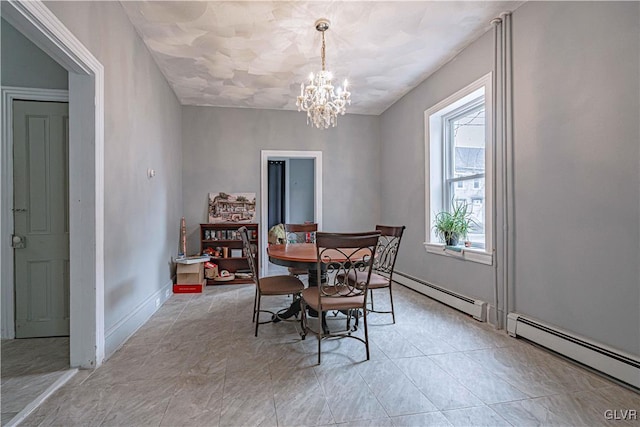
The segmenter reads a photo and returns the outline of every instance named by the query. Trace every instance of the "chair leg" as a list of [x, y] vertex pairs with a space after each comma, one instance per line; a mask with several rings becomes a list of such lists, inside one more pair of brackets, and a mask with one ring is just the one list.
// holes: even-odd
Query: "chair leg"
[[369, 342], [368, 335], [367, 311], [367, 310], [366, 311], [366, 306], [364, 307], [363, 308], [363, 312], [364, 332], [365, 344], [366, 350], [366, 354], [367, 360], [370, 360]]
[[389, 293], [391, 308], [392, 320], [395, 325], [395, 316], [393, 300], [392, 291], [392, 286], [389, 286]]
[[371, 309], [372, 311], [376, 310], [374, 308], [373, 293], [373, 289], [369, 289], [369, 297], [371, 305]]
[[256, 307], [258, 296], [258, 288], [256, 287], [254, 299], [253, 314], [253, 320], [251, 321], [255, 322], [256, 320]]
[[321, 343], [324, 333], [324, 329], [322, 323], [322, 319], [325, 313], [325, 312], [320, 311], [319, 314], [318, 319], [319, 323], [320, 323], [317, 337], [318, 339], [318, 365], [322, 364], [321, 363]]
[[261, 296], [260, 292], [258, 292], [257, 297], [257, 306], [255, 324], [255, 337], [259, 336], [258, 335], [259, 319], [260, 308], [261, 304]]
[[300, 298], [300, 311], [301, 333], [301, 338], [303, 341], [306, 337], [307, 331], [307, 320], [308, 322], [306, 315], [306, 305], [303, 298]]

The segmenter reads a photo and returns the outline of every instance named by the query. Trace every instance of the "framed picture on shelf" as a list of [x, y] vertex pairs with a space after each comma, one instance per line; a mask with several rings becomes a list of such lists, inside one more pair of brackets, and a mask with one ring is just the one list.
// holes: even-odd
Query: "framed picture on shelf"
[[256, 208], [256, 193], [228, 193], [221, 192], [217, 193], [209, 193], [208, 212], [208, 223], [232, 222], [237, 223], [250, 223], [254, 221]]
[[236, 258], [240, 258], [243, 256], [243, 252], [242, 249], [231, 249], [231, 257]]

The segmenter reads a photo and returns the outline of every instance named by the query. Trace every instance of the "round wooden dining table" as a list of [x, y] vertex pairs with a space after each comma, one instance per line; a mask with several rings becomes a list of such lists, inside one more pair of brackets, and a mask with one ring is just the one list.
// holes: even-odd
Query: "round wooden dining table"
[[277, 265], [300, 269], [305, 269], [309, 271], [309, 286], [317, 286], [317, 251], [315, 243], [289, 243], [287, 244], [278, 244], [268, 246], [267, 250], [269, 261]]

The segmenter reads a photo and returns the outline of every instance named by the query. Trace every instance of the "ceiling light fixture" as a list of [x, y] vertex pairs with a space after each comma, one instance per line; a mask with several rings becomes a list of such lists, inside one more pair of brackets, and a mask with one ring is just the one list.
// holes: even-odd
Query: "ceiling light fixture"
[[312, 72], [309, 77], [310, 83], [305, 87], [304, 83], [301, 83], [301, 90], [296, 103], [299, 111], [305, 111], [307, 114], [307, 123], [320, 129], [326, 129], [331, 126], [335, 127], [337, 123], [337, 116], [346, 114], [346, 105], [350, 104], [350, 92], [347, 91], [347, 80], [345, 79], [343, 87], [334, 92], [334, 87], [332, 83], [332, 72], [326, 71], [325, 62], [325, 32], [329, 27], [330, 23], [329, 20], [323, 18], [317, 20], [315, 23], [316, 30], [322, 33], [322, 46], [321, 50], [322, 66], [322, 70], [315, 75]]

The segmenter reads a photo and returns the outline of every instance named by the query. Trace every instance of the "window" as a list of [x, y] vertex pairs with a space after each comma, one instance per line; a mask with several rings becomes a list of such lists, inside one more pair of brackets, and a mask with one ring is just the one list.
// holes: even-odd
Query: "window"
[[[472, 226], [471, 231], [467, 236], [473, 247], [485, 248], [484, 215], [484, 188], [485, 168], [485, 156], [486, 136], [484, 94], [464, 105], [443, 117], [443, 150], [445, 154], [445, 163], [443, 181], [444, 185], [443, 192], [444, 196], [443, 205], [447, 208], [451, 207], [446, 201], [454, 200], [458, 203], [466, 203], [471, 211]], [[473, 183], [468, 185], [464, 182]]]
[[437, 212], [451, 209], [453, 203], [465, 202], [471, 211], [473, 223], [468, 236], [472, 249], [489, 254], [489, 258], [479, 262], [491, 263], [491, 220], [492, 216], [491, 201], [494, 197], [491, 193], [492, 183], [491, 169], [492, 149], [491, 97], [484, 94], [491, 95], [491, 73], [425, 111], [426, 147], [426, 204], [427, 210], [426, 217], [429, 222], [426, 226], [427, 233], [426, 246], [429, 251], [429, 245], [442, 249], [432, 229], [433, 220]]

